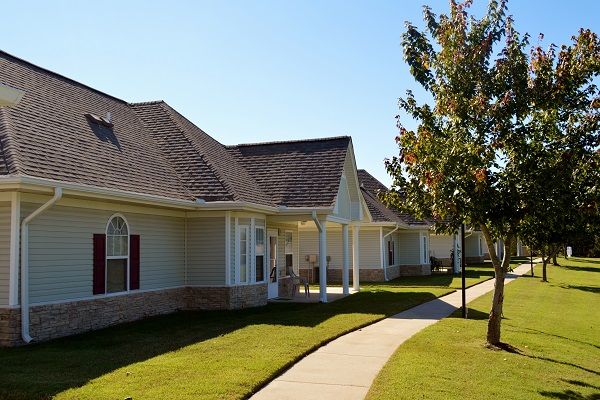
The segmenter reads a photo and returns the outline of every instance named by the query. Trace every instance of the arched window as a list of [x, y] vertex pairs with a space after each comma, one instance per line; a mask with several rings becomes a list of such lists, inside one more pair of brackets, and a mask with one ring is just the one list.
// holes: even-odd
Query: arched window
[[113, 215], [110, 219], [107, 225], [106, 232], [106, 292], [109, 293], [119, 292], [128, 290], [129, 284], [129, 230], [127, 222], [121, 215]]

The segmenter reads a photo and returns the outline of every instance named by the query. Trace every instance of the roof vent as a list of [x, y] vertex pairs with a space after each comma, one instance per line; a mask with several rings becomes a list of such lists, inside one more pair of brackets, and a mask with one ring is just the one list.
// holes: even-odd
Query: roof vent
[[94, 114], [88, 113], [84, 114], [87, 119], [91, 122], [108, 128], [113, 128], [112, 118], [110, 112], [108, 112], [106, 117], [100, 117]]

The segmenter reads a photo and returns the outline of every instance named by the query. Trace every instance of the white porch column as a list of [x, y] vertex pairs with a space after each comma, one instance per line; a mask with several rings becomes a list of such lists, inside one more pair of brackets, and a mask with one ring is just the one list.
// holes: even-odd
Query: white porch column
[[320, 300], [323, 304], [327, 302], [327, 249], [326, 222], [325, 220], [320, 223], [321, 226], [319, 232], [319, 271], [320, 293]]
[[343, 224], [342, 227], [343, 256], [342, 275], [343, 294], [348, 296], [349, 292], [349, 229], [348, 224]]
[[353, 288], [356, 292], [360, 290], [359, 274], [359, 268], [360, 268], [359, 264], [360, 256], [359, 247], [359, 243], [360, 225], [353, 225], [353, 284]]

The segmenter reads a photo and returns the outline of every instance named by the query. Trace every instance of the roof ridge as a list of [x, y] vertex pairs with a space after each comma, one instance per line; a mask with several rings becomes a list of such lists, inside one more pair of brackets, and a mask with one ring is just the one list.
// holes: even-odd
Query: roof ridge
[[266, 145], [289, 144], [294, 143], [313, 142], [330, 141], [344, 139], [350, 139], [351, 141], [351, 136], [345, 135], [340, 136], [328, 137], [319, 138], [299, 139], [292, 140], [272, 141], [265, 142], [247, 143], [232, 145], [227, 145], [224, 147], [229, 148], [243, 147], [260, 146]]
[[139, 106], [154, 105], [162, 103], [166, 103], [165, 102], [164, 100], [149, 100], [151, 101], [136, 102], [132, 102], [128, 103], [129, 106], [134, 107]]
[[21, 58], [13, 55], [5, 51], [0, 49], [0, 56], [8, 57], [31, 68], [37, 69], [39, 71], [52, 75], [57, 78], [64, 80], [70, 83], [92, 91], [103, 96], [105, 96], [125, 104], [130, 104], [124, 100], [92, 87], [48, 69]]
[[178, 112], [165, 102], [164, 101], [156, 104], [165, 111], [168, 117], [191, 145], [195, 149], [197, 153], [218, 179], [220, 183], [233, 198], [233, 200], [239, 200], [239, 194], [230, 183], [208, 158], [206, 152], [199, 148], [193, 139], [190, 138], [186, 129], [176, 120], [172, 114], [174, 111], [191, 124], [195, 126], [204, 133], [219, 146], [224, 146], [190, 121], [184, 116]]
[[[173, 170], [174, 174], [178, 181], [180, 186], [186, 191], [190, 198], [196, 198], [193, 194], [189, 189], [169, 159], [165, 153], [161, 145], [153, 133], [151, 128], [147, 125], [146, 121], [142, 118], [135, 112], [133, 112], [136, 118], [144, 128], [145, 134], [154, 142], [158, 145], [157, 147], [159, 152], [164, 158], [167, 165]], [[149, 104], [139, 103], [139, 105], [151, 105]], [[130, 106], [133, 104], [129, 104]]]

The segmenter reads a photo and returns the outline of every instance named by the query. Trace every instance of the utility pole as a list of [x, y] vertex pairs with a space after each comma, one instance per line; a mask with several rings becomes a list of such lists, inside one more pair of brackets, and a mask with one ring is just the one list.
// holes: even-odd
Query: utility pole
[[463, 223], [461, 227], [461, 268], [462, 290], [462, 316], [465, 320], [467, 318], [466, 295], [466, 273], [465, 240], [465, 224]]

